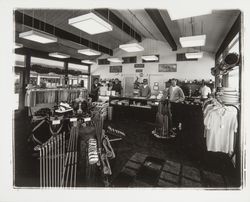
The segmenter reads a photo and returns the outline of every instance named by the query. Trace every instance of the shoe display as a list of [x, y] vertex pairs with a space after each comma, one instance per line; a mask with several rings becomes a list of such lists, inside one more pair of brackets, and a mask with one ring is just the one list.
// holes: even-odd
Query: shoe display
[[73, 109], [69, 104], [65, 102], [66, 103], [62, 102], [59, 104], [59, 106], [57, 110], [54, 111], [58, 113], [63, 113], [68, 112], [73, 110]]

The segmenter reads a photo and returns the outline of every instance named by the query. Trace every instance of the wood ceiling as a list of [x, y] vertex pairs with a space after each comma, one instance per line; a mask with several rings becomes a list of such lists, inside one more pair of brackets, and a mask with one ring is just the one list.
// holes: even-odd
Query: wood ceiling
[[[107, 54], [112, 55], [113, 50], [121, 44], [127, 43], [133, 40], [139, 41], [148, 38], [163, 41], [174, 50], [180, 50], [179, 37], [197, 34], [207, 34], [207, 39], [206, 44], [201, 50], [215, 54], [223, 40], [234, 23], [240, 12], [237, 10], [213, 11], [212, 14], [195, 17], [192, 18], [193, 30], [191, 28], [191, 18], [172, 21], [169, 16], [167, 10], [156, 9], [150, 10], [146, 9], [136, 10], [119, 10], [109, 9], [79, 10], [56, 10], [52, 9], [40, 10], [36, 9], [34, 10], [27, 9], [23, 10], [17, 10], [19, 16], [16, 20], [15, 27], [16, 34], [15, 41], [23, 44], [25, 48], [31, 48], [39, 51], [50, 52], [60, 52], [65, 53], [76, 59], [96, 59], [96, 55], [91, 57], [77, 53], [77, 50], [88, 47], [95, 49]], [[113, 31], [94, 35], [89, 35], [68, 24], [68, 19], [74, 17], [88, 13], [90, 11], [95, 13], [113, 25]], [[59, 36], [58, 42], [45, 45], [19, 38], [18, 35], [21, 32], [31, 30], [33, 26], [44, 31], [49, 31]], [[68, 37], [64, 37], [61, 32], [68, 33]], [[24, 16], [27, 16], [26, 21], [23, 21]], [[28, 23], [28, 17], [32, 20]], [[45, 23], [50, 25], [46, 27]]]

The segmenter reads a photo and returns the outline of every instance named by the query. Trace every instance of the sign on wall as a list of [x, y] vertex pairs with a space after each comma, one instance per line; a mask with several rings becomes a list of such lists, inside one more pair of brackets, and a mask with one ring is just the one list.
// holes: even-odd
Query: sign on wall
[[122, 72], [122, 66], [110, 66], [110, 73], [118, 73]]
[[159, 64], [158, 67], [158, 71], [161, 72], [177, 72], [177, 64]]
[[143, 69], [136, 69], [136, 73], [138, 73], [143, 72]]
[[134, 68], [144, 68], [145, 66], [145, 64], [134, 64]]

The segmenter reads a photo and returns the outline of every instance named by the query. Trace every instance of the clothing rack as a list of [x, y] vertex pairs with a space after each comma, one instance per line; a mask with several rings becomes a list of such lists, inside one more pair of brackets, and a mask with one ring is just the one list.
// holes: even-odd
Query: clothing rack
[[231, 161], [236, 154], [237, 148], [238, 150], [237, 144], [239, 140], [239, 134], [240, 136], [239, 131], [239, 127], [240, 129], [239, 123], [240, 117], [239, 119], [240, 114], [240, 110], [236, 105], [230, 104], [226, 104], [224, 103], [225, 106], [230, 106], [234, 107], [237, 111], [237, 120], [238, 124], [237, 133], [234, 134], [234, 150], [232, 154], [230, 156]]
[[236, 151], [238, 150], [239, 132], [239, 121], [240, 111], [239, 107], [233, 104], [229, 104], [222, 102], [220, 99], [216, 98], [212, 98], [214, 99], [210, 99], [206, 102], [205, 100], [204, 106], [205, 105], [209, 102], [214, 100], [216, 101], [223, 106], [227, 106], [234, 107], [237, 111], [237, 124], [238, 122], [237, 132], [234, 133], [234, 140], [233, 153], [230, 155], [229, 156], [231, 160], [232, 160], [235, 155], [236, 155]]

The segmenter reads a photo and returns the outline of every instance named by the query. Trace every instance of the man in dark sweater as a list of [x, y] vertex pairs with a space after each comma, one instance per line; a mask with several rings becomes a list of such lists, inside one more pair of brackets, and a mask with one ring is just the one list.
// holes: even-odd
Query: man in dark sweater
[[90, 97], [92, 98], [92, 102], [94, 102], [98, 101], [99, 93], [99, 91], [101, 84], [99, 84], [99, 80], [97, 77], [94, 81], [93, 85], [91, 87], [91, 92]]
[[119, 94], [120, 96], [122, 93], [122, 87], [120, 81], [116, 78], [114, 83], [112, 87], [112, 90]]
[[149, 86], [148, 87], [148, 83], [147, 79], [143, 79], [143, 84], [140, 88], [140, 96], [143, 97], [149, 98], [151, 95], [151, 90]]

